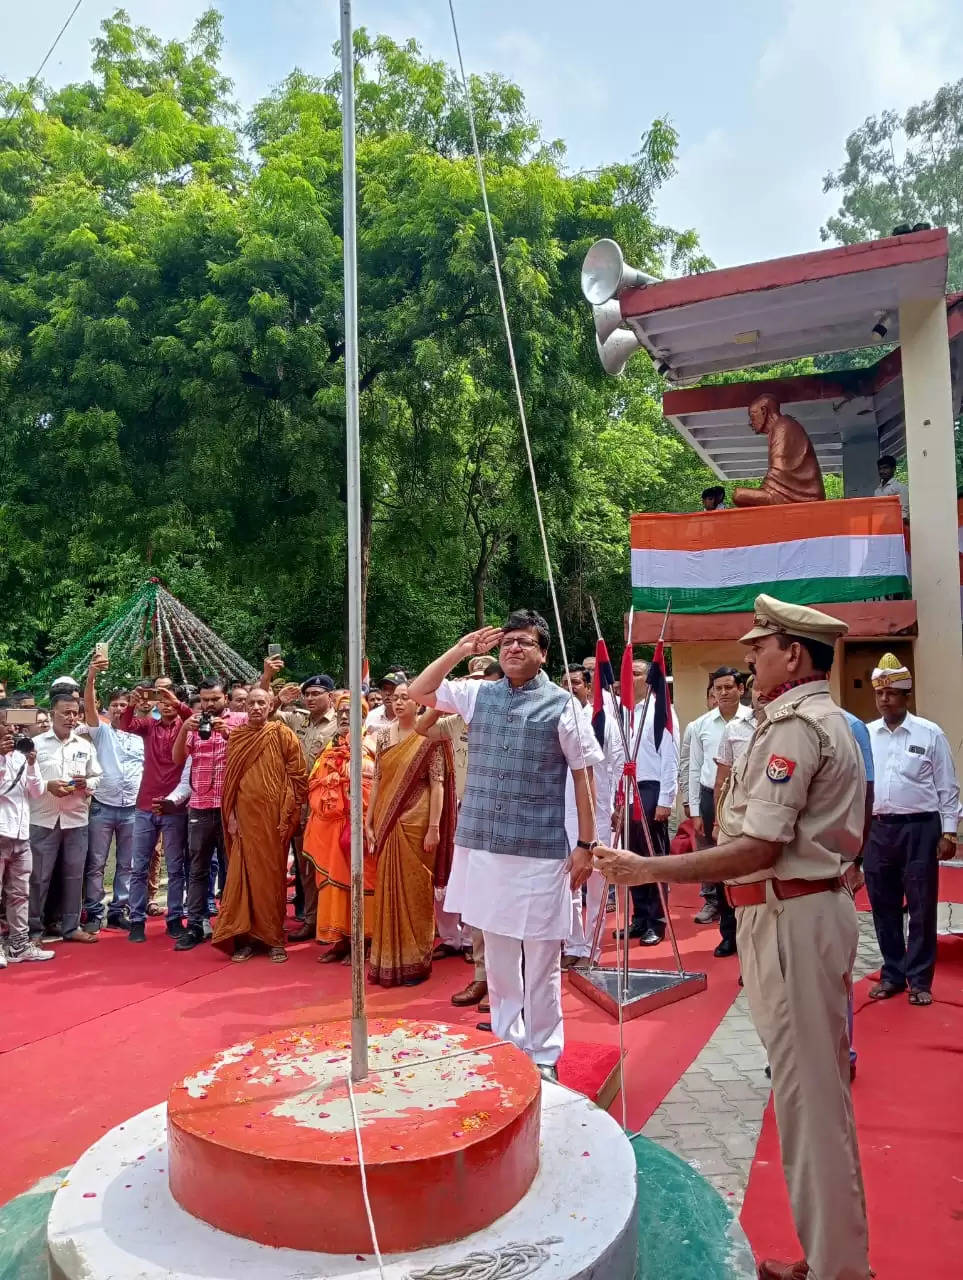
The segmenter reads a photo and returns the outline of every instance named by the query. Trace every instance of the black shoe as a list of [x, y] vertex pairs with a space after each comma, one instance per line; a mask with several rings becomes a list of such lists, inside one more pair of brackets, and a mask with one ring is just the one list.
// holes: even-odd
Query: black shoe
[[641, 935], [640, 942], [642, 946], [655, 946], [663, 941], [664, 935], [660, 934], [653, 929], [650, 928]]
[[[641, 938], [645, 931], [645, 927], [641, 922], [633, 920], [629, 926], [628, 935], [629, 938]], [[624, 940], [625, 934], [624, 930], [613, 931], [613, 935], [620, 940]]]
[[483, 1021], [476, 1024], [476, 1029], [487, 1032], [492, 1032], [492, 1025], [490, 1021]]
[[187, 951], [203, 943], [206, 939], [203, 928], [197, 928], [189, 925], [176, 940], [173, 950], [178, 951]]
[[145, 924], [142, 922], [138, 923], [132, 923], [128, 932], [128, 941], [136, 943], [143, 943], [146, 941]]
[[166, 932], [168, 936], [175, 938], [179, 938], [185, 933], [185, 926], [182, 919], [175, 919], [167, 921], [166, 928]]
[[544, 1064], [536, 1064], [539, 1073], [543, 1080], [558, 1082], [558, 1073], [556, 1065]]
[[108, 915], [105, 927], [111, 930], [129, 931], [131, 925], [128, 917], [124, 915], [115, 915], [117, 916]]
[[715, 957], [720, 958], [729, 957], [737, 954], [737, 944], [733, 941], [724, 940], [715, 948], [713, 953]]
[[100, 932], [103, 926], [101, 919], [89, 919], [82, 927], [84, 932], [91, 934], [96, 934]]

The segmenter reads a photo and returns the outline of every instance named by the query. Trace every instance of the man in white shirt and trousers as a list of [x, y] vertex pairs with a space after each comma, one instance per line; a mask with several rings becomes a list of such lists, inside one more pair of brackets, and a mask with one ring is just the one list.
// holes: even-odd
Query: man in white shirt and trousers
[[80, 714], [76, 693], [56, 691], [50, 697], [51, 731], [34, 738], [37, 764], [45, 785], [41, 795], [31, 800], [30, 834], [33, 862], [30, 890], [29, 931], [35, 941], [42, 939], [48, 894], [55, 871], [59, 863], [62, 889], [62, 934], [64, 942], [95, 943], [99, 937], [80, 928], [83, 882], [88, 849], [89, 803], [102, 774], [96, 751], [92, 741], [76, 732]]
[[4, 902], [8, 927], [7, 950], [0, 944], [0, 969], [11, 963], [52, 960], [55, 952], [38, 948], [28, 940], [28, 911], [32, 857], [29, 839], [30, 821], [30, 801], [42, 796], [44, 784], [37, 765], [35, 752], [14, 748], [26, 746], [29, 741], [20, 728], [0, 722], [0, 894]]
[[[511, 1041], [529, 1055], [546, 1078], [555, 1079], [563, 1044], [560, 955], [572, 924], [572, 894], [590, 879], [596, 835], [586, 762], [598, 748], [590, 727], [575, 713], [571, 697], [543, 674], [551, 636], [544, 618], [530, 610], [516, 610], [501, 629], [485, 627], [465, 637], [422, 672], [409, 686], [409, 696], [422, 704], [460, 715], [469, 726], [469, 770], [460, 812], [445, 907], [484, 932], [492, 1028], [496, 1036]], [[497, 681], [449, 681], [445, 678], [463, 659], [490, 651], [497, 644], [505, 678]], [[565, 784], [571, 768], [579, 819], [577, 845], [570, 851], [565, 828]]]
[[[597, 840], [607, 843], [612, 839], [612, 815], [614, 794], [622, 775], [624, 751], [618, 727], [614, 721], [611, 700], [603, 699], [602, 710], [603, 722], [602, 743], [592, 727], [592, 706], [589, 681], [584, 666], [571, 663], [561, 685], [575, 697], [580, 713], [595, 738], [595, 750], [591, 756], [585, 752], [585, 764], [591, 767], [595, 801]], [[591, 954], [599, 915], [604, 913], [607, 886], [601, 873], [594, 871], [584, 889], [585, 909], [583, 914], [583, 888], [573, 890], [571, 931], [563, 946], [562, 968], [588, 969], [599, 956]], [[570, 848], [578, 847], [578, 817], [573, 776], [570, 770], [566, 784], [565, 809], [566, 832]]]
[[[912, 674], [893, 654], [885, 654], [873, 672], [872, 681], [880, 718], [868, 724], [875, 768], [873, 818], [863, 858], [863, 869], [883, 963], [880, 980], [869, 993], [873, 1000], [887, 999], [909, 989], [909, 1002], [916, 1006], [929, 1006], [936, 959], [939, 862], [955, 857], [960, 793], [949, 744], [939, 725], [908, 712]], [[909, 916], [908, 938], [904, 939], [903, 920], [904, 900]]]

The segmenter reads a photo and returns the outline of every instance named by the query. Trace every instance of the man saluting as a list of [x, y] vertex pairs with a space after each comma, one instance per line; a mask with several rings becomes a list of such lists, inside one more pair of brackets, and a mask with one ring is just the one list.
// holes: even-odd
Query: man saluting
[[[561, 945], [572, 927], [572, 893], [591, 876], [595, 831], [586, 766], [601, 757], [589, 723], [574, 712], [571, 695], [551, 682], [542, 670], [551, 640], [545, 619], [531, 610], [514, 611], [502, 628], [484, 628], [466, 636], [422, 672], [408, 687], [414, 701], [461, 716], [468, 725], [468, 775], [460, 811], [445, 907], [484, 932], [487, 976], [493, 1033], [514, 1043], [532, 1058], [544, 1076], [554, 1079], [563, 1044], [560, 961]], [[445, 677], [463, 660], [497, 647], [505, 677], [497, 681], [449, 682]], [[578, 844], [570, 852], [565, 825], [566, 777], [572, 769], [578, 818]]]
[[861, 755], [842, 711], [830, 698], [828, 680], [836, 640], [848, 631], [845, 624], [821, 612], [761, 595], [755, 601], [755, 626], [742, 638], [760, 697], [759, 724], [742, 757], [736, 762], [719, 798], [719, 847], [651, 862], [626, 852], [597, 848], [595, 865], [616, 883], [724, 881], [736, 912], [738, 945], [752, 1018], [769, 1057], [782, 1156], [796, 1228], [807, 1258], [793, 1264], [762, 1262], [760, 1280], [866, 1280], [870, 1276], [864, 1195], [851, 1100], [846, 1005], [858, 935], [857, 912], [841, 876], [861, 849], [866, 781]]

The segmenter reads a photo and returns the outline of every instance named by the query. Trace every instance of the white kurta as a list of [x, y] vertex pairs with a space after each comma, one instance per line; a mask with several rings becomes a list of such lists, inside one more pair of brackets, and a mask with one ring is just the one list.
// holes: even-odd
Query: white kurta
[[[519, 939], [563, 942], [570, 934], [572, 919], [572, 897], [566, 861], [524, 856], [524, 848], [516, 855], [496, 854], [486, 850], [471, 849], [455, 844], [444, 909], [461, 914], [464, 921], [479, 929]], [[559, 718], [558, 733], [560, 745], [570, 769], [580, 769], [602, 758], [590, 724], [575, 716], [570, 703]], [[481, 682], [445, 680], [436, 691], [436, 707], [442, 711], [459, 713], [467, 724], [471, 722]]]

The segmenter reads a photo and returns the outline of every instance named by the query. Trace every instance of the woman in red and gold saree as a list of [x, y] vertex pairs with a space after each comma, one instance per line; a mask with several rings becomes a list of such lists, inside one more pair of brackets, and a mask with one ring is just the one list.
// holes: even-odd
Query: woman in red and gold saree
[[[317, 939], [332, 944], [319, 958], [319, 963], [332, 963], [350, 957], [351, 914], [350, 819], [350, 695], [342, 695], [337, 704], [337, 733], [318, 759], [308, 781], [309, 815], [303, 838], [303, 853], [315, 869], [318, 886]], [[375, 883], [375, 860], [366, 847], [364, 858], [364, 931], [366, 942], [371, 939], [373, 902]], [[362, 743], [362, 789], [363, 811], [367, 815], [374, 770], [374, 754]], [[362, 701], [362, 713], [367, 714], [367, 705]]]
[[456, 817], [454, 774], [450, 743], [431, 743], [414, 731], [417, 705], [407, 696], [407, 686], [399, 685], [393, 696], [396, 719], [380, 732], [368, 821], [369, 842], [378, 860], [369, 978], [383, 986], [414, 985], [429, 977], [435, 933], [434, 888], [446, 884], [451, 865]]
[[234, 728], [228, 741], [222, 798], [222, 821], [228, 848], [228, 873], [213, 937], [214, 946], [233, 951], [234, 961], [248, 960], [254, 953], [254, 943], [266, 945], [274, 962], [286, 961], [283, 926], [286, 908], [286, 868], [291, 835], [298, 825], [301, 808], [305, 800], [307, 779], [302, 752], [296, 736], [284, 723], [268, 720], [273, 701], [271, 693], [255, 687], [248, 696], [248, 724]]

